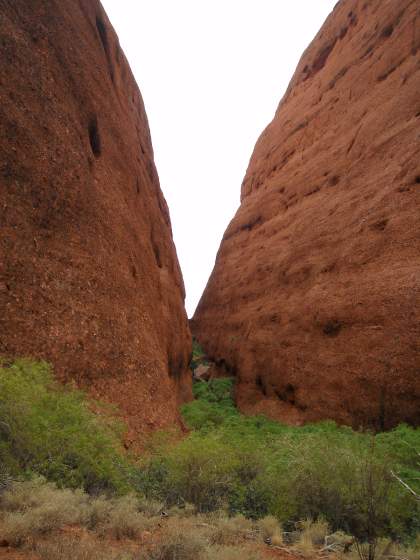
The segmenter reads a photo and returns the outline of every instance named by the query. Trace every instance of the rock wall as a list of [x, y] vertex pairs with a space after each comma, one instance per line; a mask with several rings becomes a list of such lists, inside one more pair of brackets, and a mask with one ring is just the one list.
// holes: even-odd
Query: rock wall
[[328, 418], [351, 425], [388, 428], [402, 421], [420, 424], [420, 6], [416, 0], [341, 0], [304, 54], [274, 118], [258, 140], [242, 186], [241, 206], [224, 235], [213, 272], [193, 319], [193, 330], [211, 358], [238, 378], [237, 401], [244, 412], [265, 414], [293, 424]]
[[177, 404], [191, 397], [189, 363], [191, 340], [184, 305], [184, 287], [172, 238], [168, 209], [159, 186], [146, 114], [138, 87], [105, 12], [97, 0], [0, 0], [0, 228], [0, 354], [44, 358], [53, 363], [59, 378], [89, 389], [92, 394], [120, 405], [133, 430], [138, 433], [170, 424], [178, 420]]

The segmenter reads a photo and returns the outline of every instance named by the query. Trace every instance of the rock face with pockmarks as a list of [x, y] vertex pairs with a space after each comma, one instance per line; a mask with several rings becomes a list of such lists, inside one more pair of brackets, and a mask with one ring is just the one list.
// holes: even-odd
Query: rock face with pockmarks
[[293, 424], [327, 418], [355, 426], [390, 427], [402, 421], [420, 424], [420, 4], [415, 0], [341, 0], [303, 56], [275, 116], [257, 142], [242, 187], [241, 206], [224, 235], [215, 266], [192, 323], [194, 332], [211, 359], [238, 378], [237, 401], [243, 412], [262, 413]]
[[51, 361], [60, 380], [76, 382], [94, 395], [119, 404], [133, 431], [139, 432], [168, 425], [178, 420], [177, 405], [191, 396], [191, 382], [188, 368], [191, 343], [184, 303], [184, 287], [173, 243], [168, 209], [159, 186], [148, 125], [142, 99], [117, 38], [98, 0], [0, 0], [0, 228], [0, 355], [30, 356]]

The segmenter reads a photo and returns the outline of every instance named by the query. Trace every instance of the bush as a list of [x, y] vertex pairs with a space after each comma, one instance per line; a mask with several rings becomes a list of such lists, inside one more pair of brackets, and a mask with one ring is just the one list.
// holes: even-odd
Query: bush
[[246, 538], [252, 538], [255, 532], [253, 522], [241, 515], [229, 518], [220, 517], [216, 522], [216, 525], [209, 538], [211, 544], [220, 545], [234, 545]]
[[172, 526], [163, 533], [160, 538], [160, 542], [154, 546], [152, 550], [146, 553], [140, 554], [139, 560], [206, 560], [206, 548], [207, 542], [199, 533], [195, 532], [182, 531], [182, 527]]
[[[119, 540], [125, 538], [134, 539], [139, 536], [142, 531], [148, 530], [151, 526], [151, 522], [144, 514], [139, 512], [138, 507], [138, 499], [133, 495], [129, 495], [110, 501], [108, 508], [103, 518], [96, 524], [102, 534], [108, 534]], [[95, 508], [95, 502], [91, 505]]]
[[109, 545], [78, 537], [62, 537], [56, 538], [51, 541], [42, 541], [35, 544], [34, 549], [41, 560], [132, 560], [132, 554], [122, 553], [110, 550]]
[[40, 474], [62, 486], [75, 488], [80, 487], [90, 492], [116, 491], [123, 492], [128, 489], [127, 476], [128, 464], [123, 457], [120, 444], [121, 426], [104, 413], [104, 407], [98, 403], [94, 405], [103, 413], [95, 414], [90, 410], [88, 401], [83, 393], [60, 385], [54, 381], [50, 367], [45, 363], [39, 363], [28, 360], [17, 360], [12, 364], [0, 363], [0, 455], [0, 462], [13, 474], [31, 471]]
[[3, 539], [13, 545], [20, 545], [32, 537], [42, 534], [49, 533], [65, 525], [85, 523], [88, 515], [88, 498], [81, 490], [60, 490], [52, 483], [47, 483], [40, 477], [30, 481], [13, 483], [11, 489], [4, 494], [0, 503], [2, 512], [1, 534]]
[[279, 546], [283, 544], [282, 528], [277, 519], [273, 516], [266, 516], [258, 521], [257, 526], [263, 540], [266, 543], [268, 539], [273, 545]]
[[207, 364], [207, 362], [205, 354], [201, 346], [196, 339], [193, 338], [192, 349], [192, 355], [190, 365], [191, 369], [195, 369], [201, 364]]
[[318, 546], [324, 545], [325, 538], [330, 532], [330, 528], [328, 522], [320, 518], [316, 521], [308, 519], [300, 523], [300, 528], [301, 532], [299, 541], [305, 540], [310, 541], [311, 545]]
[[229, 446], [210, 436], [202, 439], [199, 434], [193, 434], [176, 445], [163, 450], [161, 455], [154, 457], [145, 470], [143, 479], [145, 483], [141, 489], [152, 497], [165, 502], [169, 506], [183, 504], [187, 502], [193, 504], [198, 512], [211, 511], [222, 507], [233, 485], [235, 468], [237, 468], [235, 456]]
[[137, 497], [131, 494], [121, 497], [108, 498], [104, 496], [92, 497], [80, 490], [62, 489], [57, 488], [55, 484], [38, 477], [28, 481], [14, 482], [10, 490], [4, 493], [0, 503], [0, 509], [1, 519], [0, 523], [2, 539], [17, 547], [27, 541], [31, 537], [51, 533], [68, 525], [79, 525], [95, 531], [100, 535], [107, 535], [117, 539], [136, 539], [142, 531], [150, 529], [153, 525], [154, 521], [138, 510], [144, 503], [138, 501]]
[[385, 537], [402, 540], [409, 544], [420, 530], [420, 505], [391, 475], [391, 470], [418, 491], [420, 484], [418, 451], [420, 447], [420, 429], [403, 426], [385, 434], [373, 435], [338, 426], [333, 422], [322, 422], [301, 427], [286, 426], [262, 417], [244, 417], [235, 409], [232, 398], [232, 380], [217, 379], [208, 383], [202, 382], [195, 384], [196, 401], [183, 407], [184, 418], [194, 431], [181, 442], [164, 446], [147, 461], [139, 478], [139, 487], [149, 496], [171, 505], [190, 502], [201, 512], [224, 508], [233, 515], [241, 514], [252, 519], [259, 519], [269, 515], [275, 516], [284, 527], [287, 534], [294, 530], [294, 523], [311, 518], [315, 524], [325, 520], [333, 531], [341, 530], [354, 535], [362, 542]]
[[193, 429], [200, 430], [204, 428], [210, 428], [222, 425], [228, 417], [235, 417], [239, 416], [233, 400], [233, 379], [215, 379], [208, 382], [199, 381], [193, 384], [193, 392], [196, 400], [182, 407], [183, 416], [188, 426]]
[[328, 523], [321, 519], [315, 521], [308, 519], [297, 524], [299, 531], [297, 542], [295, 546], [296, 549], [305, 556], [313, 556], [318, 548], [324, 545], [325, 539], [329, 532], [329, 527]]

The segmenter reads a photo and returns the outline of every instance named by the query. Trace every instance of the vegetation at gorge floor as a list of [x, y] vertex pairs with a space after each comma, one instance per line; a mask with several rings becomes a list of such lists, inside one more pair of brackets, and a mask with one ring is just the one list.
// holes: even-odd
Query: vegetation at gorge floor
[[[405, 482], [415, 493], [420, 494], [420, 430], [403, 425], [390, 432], [376, 434], [359, 432], [327, 422], [299, 427], [286, 426], [261, 417], [245, 417], [238, 412], [232, 399], [233, 379], [221, 379], [194, 383], [195, 400], [182, 408], [183, 417], [191, 430], [182, 440], [177, 433], [157, 433], [150, 441], [149, 450], [140, 457], [128, 457], [121, 444], [122, 427], [109, 407], [88, 400], [84, 394], [54, 382], [50, 368], [44, 363], [20, 360], [12, 363], [4, 361], [0, 370], [0, 543], [29, 548], [44, 560], [98, 558], [166, 560], [260, 558], [267, 547], [287, 547], [299, 555], [314, 556], [318, 551], [338, 553], [352, 560], [352, 556], [420, 559], [420, 503], [401, 482]], [[106, 539], [119, 542], [115, 548], [106, 545]], [[331, 533], [335, 535], [330, 546], [324, 537]], [[75, 534], [63, 532], [68, 526], [77, 528]]]

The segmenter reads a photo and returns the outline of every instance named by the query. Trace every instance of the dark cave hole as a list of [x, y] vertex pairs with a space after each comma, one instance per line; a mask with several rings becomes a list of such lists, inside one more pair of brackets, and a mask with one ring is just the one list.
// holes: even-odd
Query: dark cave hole
[[95, 115], [90, 121], [88, 129], [89, 139], [92, 151], [92, 152], [96, 158], [100, 157], [101, 153], [101, 141], [98, 124], [97, 118]]

